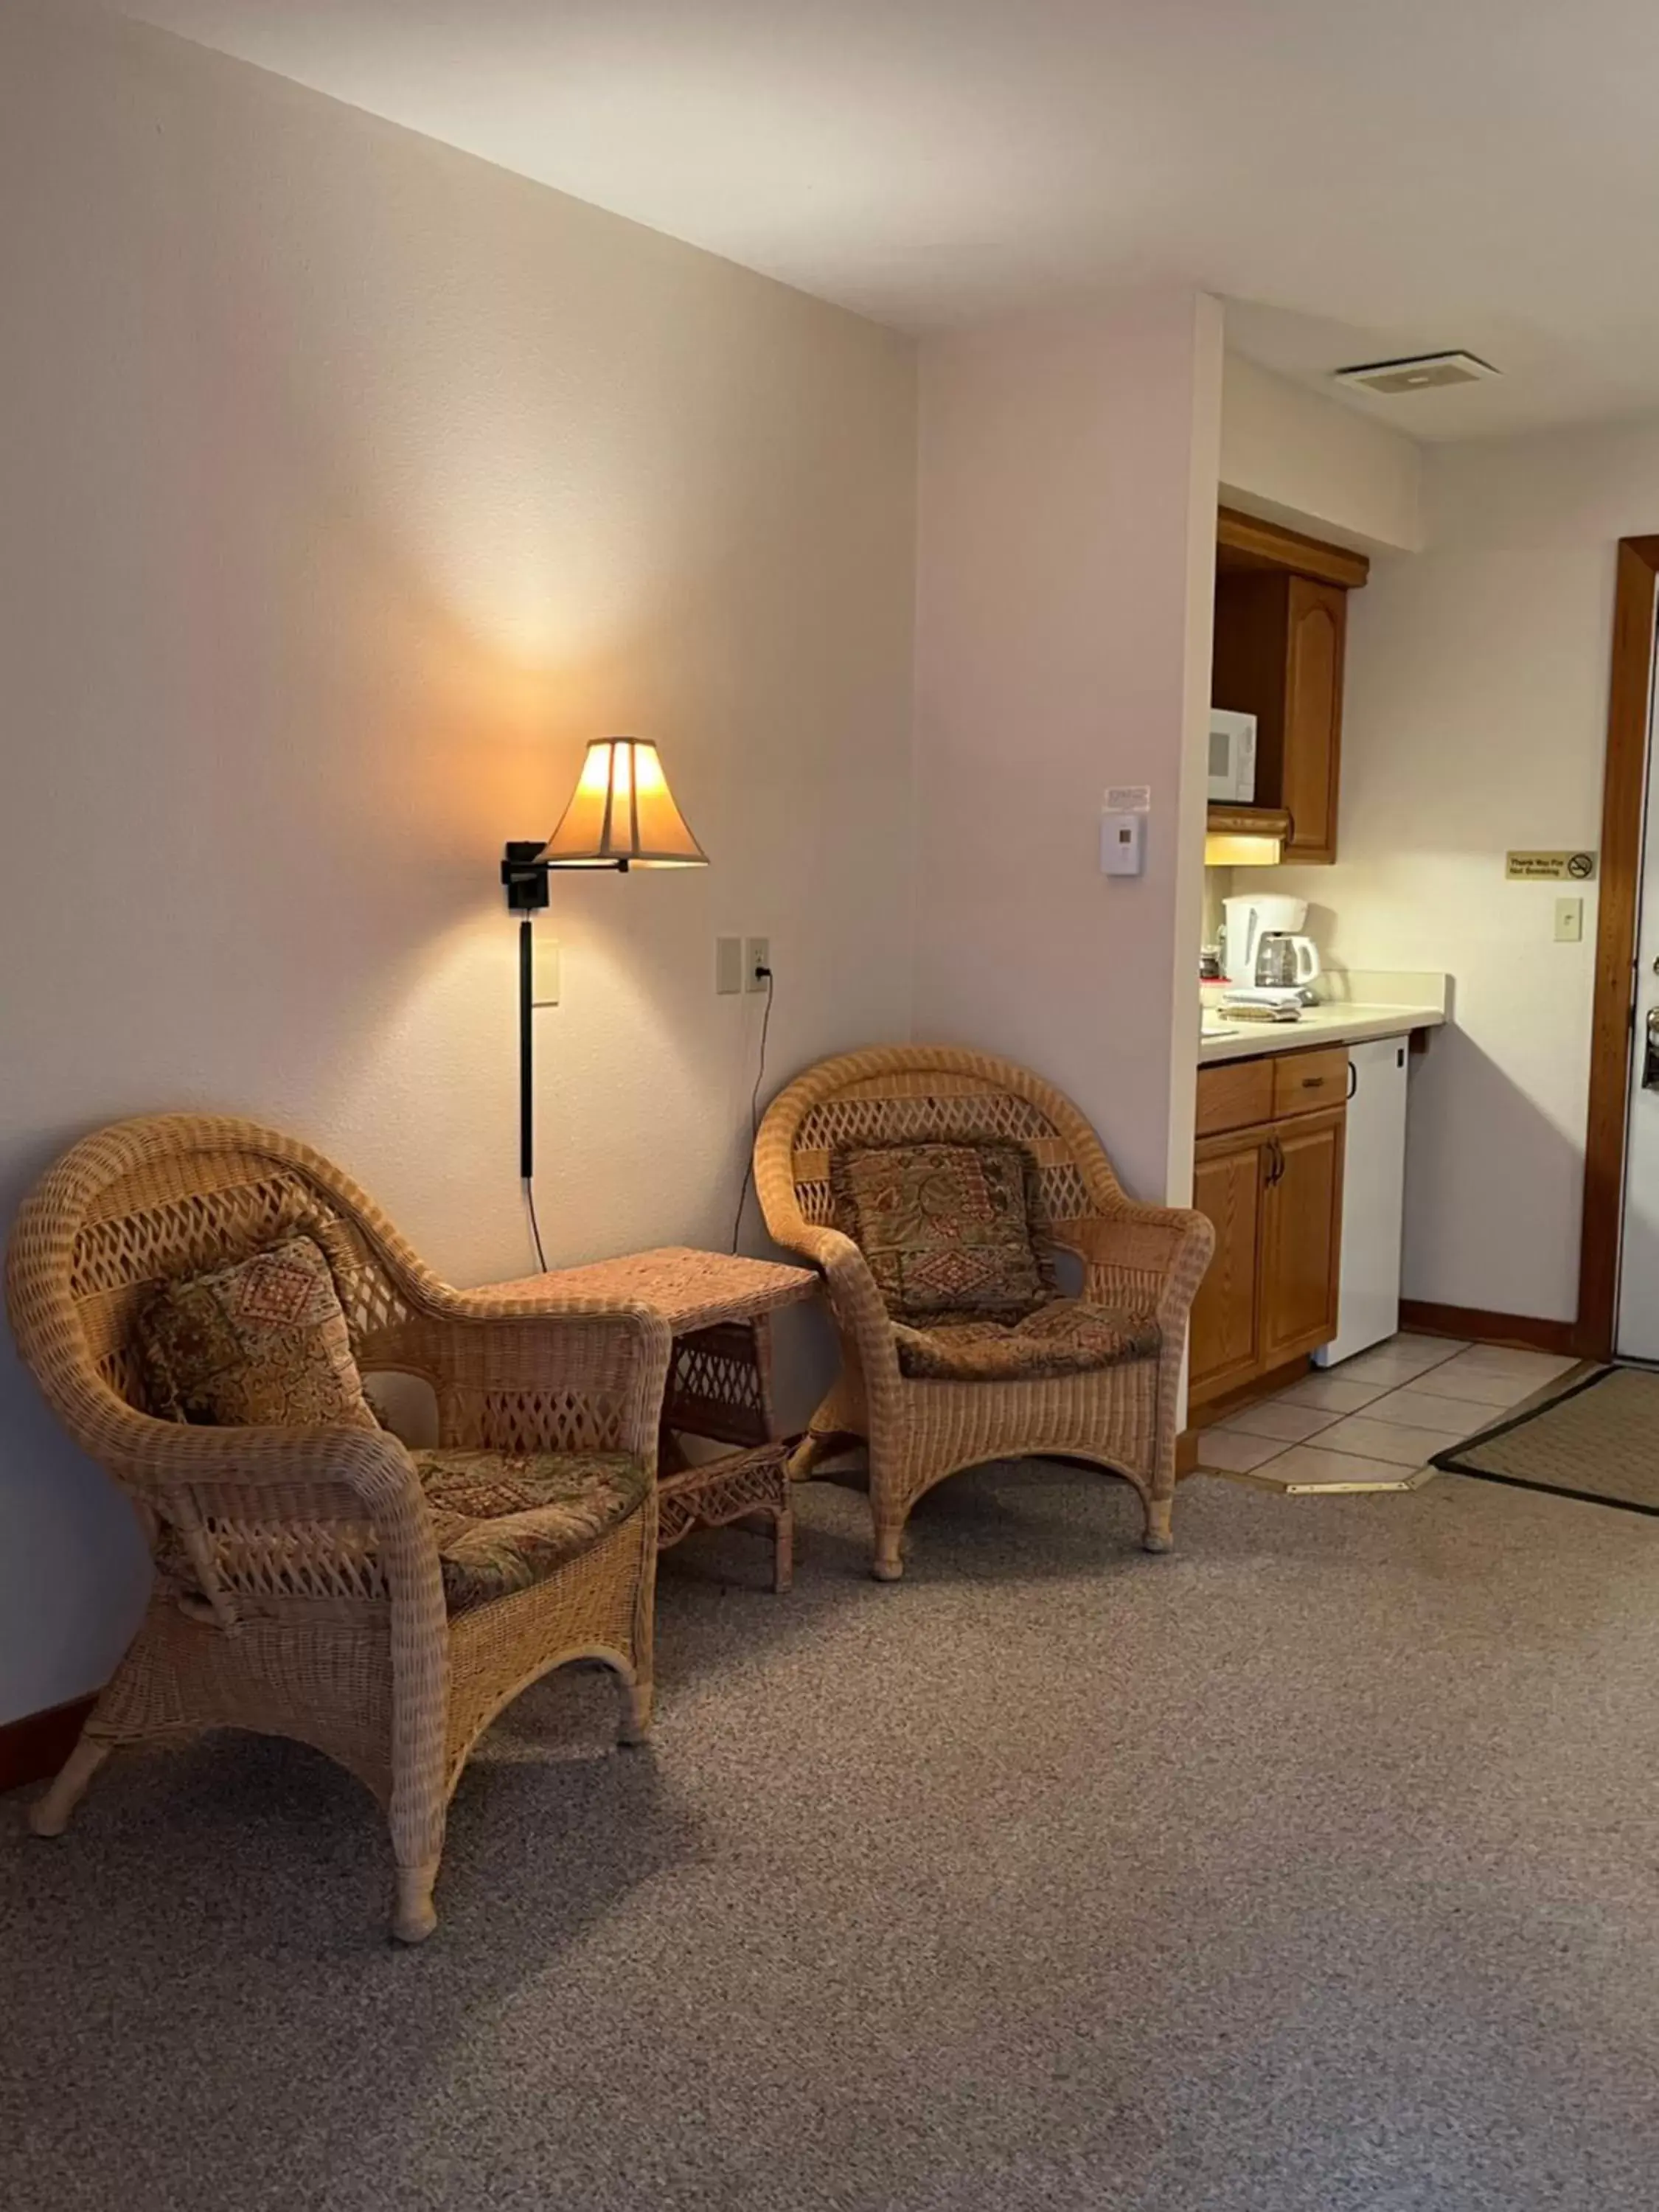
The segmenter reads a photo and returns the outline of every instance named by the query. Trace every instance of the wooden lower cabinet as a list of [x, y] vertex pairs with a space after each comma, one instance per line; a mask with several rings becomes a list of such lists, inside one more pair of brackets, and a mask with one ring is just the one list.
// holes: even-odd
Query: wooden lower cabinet
[[1261, 1240], [1260, 1340], [1262, 1368], [1269, 1370], [1331, 1340], [1337, 1334], [1346, 1107], [1342, 1106], [1275, 1125], [1273, 1140], [1279, 1161], [1267, 1182]]
[[1195, 1160], [1193, 1204], [1216, 1228], [1216, 1249], [1192, 1310], [1189, 1333], [1189, 1397], [1212, 1396], [1248, 1381], [1261, 1369], [1260, 1282], [1267, 1158], [1264, 1139], [1257, 1135], [1248, 1141], [1231, 1136], [1200, 1142]]
[[1346, 1105], [1339, 1103], [1204, 1138], [1196, 1146], [1194, 1203], [1216, 1226], [1216, 1251], [1192, 1310], [1188, 1395], [1194, 1405], [1235, 1389], [1330, 1340], [1337, 1333]]

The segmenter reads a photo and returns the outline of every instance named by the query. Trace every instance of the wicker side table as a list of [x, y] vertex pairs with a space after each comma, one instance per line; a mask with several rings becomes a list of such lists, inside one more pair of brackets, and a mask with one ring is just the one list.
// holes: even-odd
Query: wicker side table
[[[668, 1548], [696, 1528], [718, 1526], [762, 1514], [773, 1523], [775, 1590], [787, 1591], [793, 1571], [792, 1487], [786, 1470], [788, 1447], [775, 1433], [771, 1394], [771, 1315], [815, 1295], [819, 1278], [804, 1267], [671, 1246], [490, 1286], [500, 1295], [529, 1298], [538, 1292], [643, 1301], [667, 1318], [675, 1338], [662, 1413], [659, 1465], [659, 1549]], [[689, 1462], [678, 1442], [682, 1436], [717, 1441], [737, 1448], [714, 1458]]]

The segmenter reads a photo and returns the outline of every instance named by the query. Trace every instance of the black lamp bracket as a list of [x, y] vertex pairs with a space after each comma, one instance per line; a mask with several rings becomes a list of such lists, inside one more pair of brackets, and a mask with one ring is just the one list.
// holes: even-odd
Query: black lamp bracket
[[545, 849], [545, 840], [507, 842], [501, 873], [509, 910], [526, 915], [548, 908], [550, 864], [539, 857]]
[[[544, 857], [545, 840], [507, 842], [501, 872], [509, 911], [519, 917], [519, 1010], [520, 1130], [520, 1176], [528, 1184], [533, 1174], [533, 962], [531, 916], [549, 908], [550, 863]], [[608, 864], [627, 872], [627, 860]]]
[[[549, 882], [552, 864], [544, 858], [545, 841], [509, 841], [505, 844], [501, 874], [509, 910], [524, 916], [546, 908], [550, 903]], [[613, 860], [578, 864], [628, 872], [630, 862], [625, 858]]]

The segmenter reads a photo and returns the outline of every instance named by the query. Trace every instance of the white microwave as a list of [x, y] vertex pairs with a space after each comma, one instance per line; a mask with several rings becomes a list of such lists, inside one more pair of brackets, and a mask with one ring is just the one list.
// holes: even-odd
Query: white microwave
[[1237, 805], [1252, 805], [1255, 793], [1257, 717], [1253, 714], [1212, 708], [1209, 720], [1208, 799]]

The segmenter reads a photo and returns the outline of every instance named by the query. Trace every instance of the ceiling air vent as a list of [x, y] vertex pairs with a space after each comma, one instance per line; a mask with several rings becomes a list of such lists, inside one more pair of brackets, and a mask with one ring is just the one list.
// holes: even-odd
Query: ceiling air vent
[[1346, 368], [1333, 373], [1334, 381], [1388, 398], [1492, 379], [1502, 373], [1477, 357], [1464, 352], [1455, 351]]

